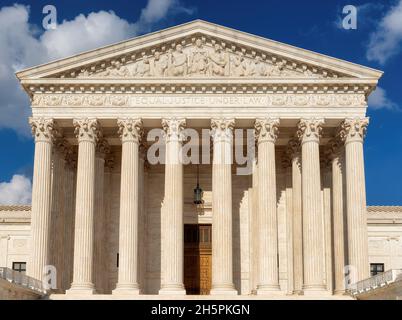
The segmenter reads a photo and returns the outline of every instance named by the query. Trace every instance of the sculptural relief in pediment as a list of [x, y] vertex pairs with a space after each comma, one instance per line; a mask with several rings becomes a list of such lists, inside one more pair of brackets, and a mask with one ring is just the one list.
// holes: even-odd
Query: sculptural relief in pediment
[[224, 42], [218, 42], [201, 36], [188, 41], [184, 41], [162, 45], [152, 48], [88, 66], [59, 75], [60, 77], [75, 78], [142, 78], [155, 77], [159, 78], [168, 77], [219, 77], [282, 78], [335, 78], [343, 76], [311, 65], [286, 59], [264, 52], [259, 52], [241, 47], [237, 45]]

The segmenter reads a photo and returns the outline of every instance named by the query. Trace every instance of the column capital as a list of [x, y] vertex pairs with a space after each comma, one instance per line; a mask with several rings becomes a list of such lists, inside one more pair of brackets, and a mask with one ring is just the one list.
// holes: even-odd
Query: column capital
[[343, 148], [343, 144], [339, 137], [335, 137], [335, 138], [330, 139], [325, 148], [324, 154], [331, 160], [332, 160], [341, 156], [341, 152]]
[[286, 152], [289, 156], [290, 158], [294, 158], [295, 156], [299, 156], [301, 152], [301, 147], [300, 140], [296, 137], [294, 137], [289, 140], [286, 148]]
[[185, 137], [183, 133], [184, 128], [185, 130], [186, 124], [186, 119], [184, 118], [179, 118], [173, 117], [171, 118], [163, 118], [161, 121], [162, 127], [164, 132], [164, 136], [167, 142], [168, 141], [184, 141]]
[[54, 143], [55, 149], [62, 154], [64, 159], [67, 160], [69, 156], [73, 151], [71, 144], [64, 138], [62, 137], [57, 139], [56, 139]]
[[95, 118], [83, 118], [81, 119], [75, 119], [74, 118], [73, 123], [75, 130], [74, 132], [79, 142], [82, 141], [88, 141], [94, 143], [96, 143], [99, 139], [101, 135], [101, 133], [99, 123], [97, 119]]
[[117, 122], [119, 128], [118, 132], [121, 139], [123, 143], [126, 142], [135, 142], [139, 144], [142, 139], [143, 133], [143, 124], [142, 119], [138, 118], [125, 118], [123, 119], [118, 119]]
[[279, 126], [280, 120], [277, 118], [272, 118], [266, 117], [268, 118], [260, 118], [256, 119], [255, 124], [255, 136], [258, 144], [264, 142], [270, 142], [275, 143], [277, 139], [279, 131]]
[[301, 119], [298, 124], [297, 128], [297, 132], [296, 134], [299, 139], [301, 143], [314, 141], [315, 142], [319, 142], [322, 132], [322, 126], [324, 123], [324, 119], [320, 118], [310, 118], [306, 119]]
[[65, 159], [66, 161], [66, 165], [71, 169], [75, 170], [77, 168], [78, 154], [76, 150], [72, 149], [71, 148], [71, 153], [68, 153]]
[[35, 118], [31, 117], [29, 120], [29, 123], [31, 127], [33, 136], [34, 136], [35, 140], [35, 142], [47, 142], [51, 143], [55, 140], [57, 133], [56, 126], [53, 119], [51, 118]]
[[111, 151], [110, 146], [106, 139], [104, 138], [100, 138], [97, 143], [96, 148], [96, 153], [97, 157], [104, 158], [107, 153], [108, 155]]
[[213, 141], [213, 142], [224, 141], [229, 141], [231, 142], [233, 138], [233, 131], [235, 124], [235, 119], [231, 118], [214, 118], [212, 119], [211, 120], [211, 134]]
[[110, 171], [109, 172], [113, 169], [115, 164], [115, 160], [114, 156], [110, 153], [106, 156], [105, 161], [105, 168]]
[[346, 143], [351, 142], [363, 142], [367, 131], [367, 127], [369, 123], [369, 118], [363, 118], [358, 117], [354, 118], [348, 118], [343, 121], [338, 129], [338, 135], [341, 140]]

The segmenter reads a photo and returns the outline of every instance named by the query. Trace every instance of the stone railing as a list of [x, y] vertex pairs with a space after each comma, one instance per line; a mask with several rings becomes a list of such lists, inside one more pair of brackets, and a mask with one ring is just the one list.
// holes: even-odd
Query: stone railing
[[402, 280], [402, 269], [392, 269], [385, 272], [366, 279], [360, 281], [354, 284], [350, 285], [348, 290], [352, 295], [356, 295], [372, 290], [383, 287], [398, 280]]
[[12, 270], [12, 269], [4, 267], [0, 267], [0, 279], [3, 279], [9, 282], [37, 292], [42, 295], [46, 294], [46, 290], [44, 290], [43, 286], [42, 281], [35, 279], [24, 274], [20, 272]]

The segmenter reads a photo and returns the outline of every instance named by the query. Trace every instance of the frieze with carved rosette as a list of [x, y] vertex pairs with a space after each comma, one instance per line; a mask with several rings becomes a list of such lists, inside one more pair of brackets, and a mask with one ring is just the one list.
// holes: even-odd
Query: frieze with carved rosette
[[[127, 93], [137, 93], [135, 95], [123, 93], [119, 94], [101, 93], [92, 94], [88, 93], [54, 94], [47, 93], [35, 94], [32, 103], [32, 107], [104, 107], [108, 106], [121, 107], [152, 106], [154, 105], [167, 106], [171, 105], [186, 106], [195, 106], [199, 105], [220, 106], [224, 105], [233, 106], [256, 105], [256, 106], [293, 107], [339, 107], [340, 105], [346, 107], [366, 107], [367, 105], [364, 94], [356, 93], [331, 94], [319, 93], [265, 93], [257, 87], [222, 87], [220, 85], [215, 87], [199, 86], [170, 86], [168, 92], [171, 95], [158, 96], [150, 95], [146, 86], [138, 88], [127, 88]], [[256, 95], [252, 97], [241, 95], [232, 96], [224, 95], [219, 95], [219, 89], [223, 92], [235, 94], [238, 93], [255, 93]], [[161, 86], [154, 86], [151, 93], [159, 94], [163, 94], [167, 92], [165, 87]], [[173, 96], [171, 94], [176, 93], [180, 94], [187, 93], [199, 93], [198, 97], [181, 95]], [[218, 93], [218, 95], [210, 96], [205, 93]]]
[[186, 126], [186, 119], [182, 118], [179, 118], [174, 117], [170, 118], [163, 118], [161, 121], [163, 132], [164, 138], [165, 136], [166, 141], [178, 141], [183, 142], [186, 138], [184, 132], [184, 130]]
[[118, 133], [123, 143], [129, 141], [139, 143], [142, 141], [143, 133], [143, 126], [142, 119], [136, 118], [135, 119], [131, 118], [122, 118], [117, 120], [118, 128]]
[[345, 143], [354, 142], [363, 142], [367, 131], [367, 127], [369, 123], [369, 118], [350, 118], [344, 120], [341, 124], [338, 130], [338, 135], [341, 140]]
[[95, 143], [101, 138], [101, 134], [100, 127], [98, 120], [94, 118], [84, 118], [82, 119], [75, 119], [73, 120], [73, 124], [75, 129], [74, 132], [79, 142], [80, 141], [87, 141]]
[[257, 119], [256, 118], [255, 125], [255, 134], [256, 140], [258, 144], [264, 142], [270, 142], [275, 143], [278, 137], [279, 131], [279, 126], [280, 120], [277, 118], [271, 118], [267, 117], [269, 118]]
[[321, 137], [322, 133], [322, 126], [324, 123], [324, 119], [318, 118], [310, 118], [308, 119], [301, 119], [298, 124], [297, 128], [297, 132], [296, 134], [302, 144], [303, 143], [313, 141], [314, 141], [318, 142]]

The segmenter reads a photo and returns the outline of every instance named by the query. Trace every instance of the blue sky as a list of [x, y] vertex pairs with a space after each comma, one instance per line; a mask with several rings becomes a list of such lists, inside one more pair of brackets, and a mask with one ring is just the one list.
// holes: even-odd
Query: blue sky
[[[12, 73], [16, 70], [97, 46], [111, 43], [143, 33], [168, 27], [198, 18], [342, 59], [379, 69], [385, 72], [379, 84], [380, 88], [370, 102], [368, 112], [370, 123], [365, 144], [367, 202], [371, 205], [402, 205], [402, 134], [400, 130], [402, 119], [402, 49], [402, 0], [378, 1], [329, 1], [307, 0], [303, 1], [289, 0], [241, 1], [184, 0], [88, 1], [52, 1], [57, 9], [58, 28], [54, 31], [45, 31], [42, 27], [42, 9], [49, 1], [2, 1], [0, 5], [0, 139], [2, 146], [0, 156], [0, 202], [28, 202], [29, 184], [32, 174], [34, 146], [27, 123], [29, 112], [29, 102], [21, 91]], [[342, 8], [350, 4], [356, 6], [358, 10], [356, 30], [346, 30], [340, 27], [340, 22], [343, 17]], [[89, 21], [100, 23], [101, 30], [96, 32], [86, 29]], [[62, 50], [54, 50], [55, 44], [65, 43]], [[13, 180], [15, 173], [28, 179]]]

